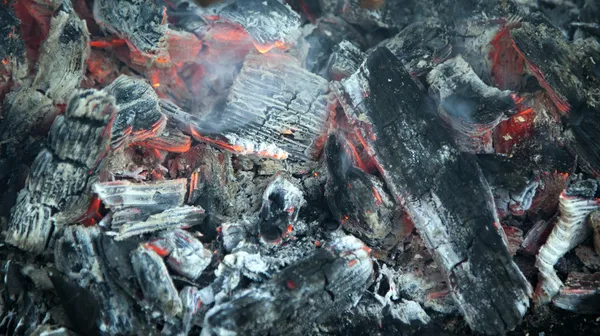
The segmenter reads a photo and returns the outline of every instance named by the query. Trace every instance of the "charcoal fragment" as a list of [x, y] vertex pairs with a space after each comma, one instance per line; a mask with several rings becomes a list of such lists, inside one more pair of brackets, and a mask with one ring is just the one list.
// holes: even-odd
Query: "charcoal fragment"
[[597, 315], [600, 311], [599, 297], [600, 293], [600, 273], [587, 274], [583, 273], [570, 273], [563, 287], [558, 294], [552, 301], [552, 302], [556, 307], [581, 314], [590, 314]]
[[114, 239], [118, 241], [132, 237], [147, 233], [178, 228], [188, 228], [192, 226], [200, 224], [205, 217], [203, 208], [188, 206], [182, 206], [180, 207], [173, 207], [159, 213], [151, 215], [144, 221], [132, 222], [121, 226]]
[[600, 255], [600, 211], [596, 210], [590, 214], [589, 223], [593, 231], [593, 238], [594, 248], [597, 254]]
[[456, 132], [455, 139], [461, 150], [474, 153], [493, 153], [492, 140], [492, 129], [498, 125], [505, 115], [509, 115], [515, 112], [516, 106], [510, 91], [503, 91], [485, 84], [476, 74], [467, 62], [459, 55], [435, 67], [427, 76], [427, 81], [430, 85], [430, 90], [434, 99], [440, 104], [438, 110], [442, 119], [452, 126]]
[[218, 304], [211, 308], [205, 317], [202, 335], [217, 335], [225, 333], [232, 335], [263, 334], [279, 335], [302, 334], [310, 327], [312, 322], [322, 322], [328, 317], [346, 310], [356, 304], [370, 283], [373, 270], [372, 262], [369, 258], [369, 249], [357, 239], [350, 235], [333, 241], [317, 251], [310, 257], [290, 266], [277, 274], [270, 280], [253, 288], [236, 293], [230, 301]]
[[293, 224], [297, 220], [300, 208], [304, 206], [306, 202], [300, 189], [296, 186], [278, 174], [273, 181], [268, 186], [263, 194], [262, 205], [259, 216], [258, 231], [262, 238], [270, 242], [278, 242], [290, 232], [293, 228]]
[[349, 76], [358, 70], [359, 67], [366, 55], [356, 46], [347, 40], [343, 40], [334, 47], [329, 59], [327, 67], [329, 75], [336, 80], [340, 80]]
[[185, 198], [187, 183], [187, 179], [175, 179], [177, 180], [157, 181], [150, 183], [134, 183], [124, 180], [120, 181], [96, 183], [93, 187], [93, 190], [107, 207], [114, 210], [119, 210], [127, 208], [134, 208], [145, 209], [148, 213], [148, 215], [160, 212], [170, 208], [183, 205]]
[[555, 271], [554, 266], [562, 256], [585, 240], [591, 233], [590, 227], [585, 223], [586, 219], [591, 212], [600, 208], [600, 203], [598, 199], [594, 197], [598, 189], [598, 182], [594, 180], [582, 180], [574, 183], [565, 190], [560, 196], [560, 215], [557, 222], [549, 236], [546, 242], [541, 248], [536, 258], [536, 266], [539, 271], [539, 281], [536, 289], [534, 298], [538, 304], [544, 304], [549, 302], [559, 291], [563, 284]]
[[357, 73], [342, 82], [342, 86], [336, 92], [349, 119], [363, 136], [391, 192], [404, 207], [438, 264], [445, 272], [450, 289], [467, 322], [474, 331], [491, 334], [505, 332], [516, 327], [529, 306], [531, 287], [510, 256], [496, 215], [491, 192], [473, 156], [459, 152], [448, 131], [437, 118], [433, 106], [406, 71], [400, 61], [386, 48], [377, 48], [370, 55]]

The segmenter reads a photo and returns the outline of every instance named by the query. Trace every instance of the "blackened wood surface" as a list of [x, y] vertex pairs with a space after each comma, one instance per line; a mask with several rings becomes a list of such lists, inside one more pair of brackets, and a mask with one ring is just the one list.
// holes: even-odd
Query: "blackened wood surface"
[[373, 52], [359, 71], [343, 83], [350, 104], [345, 107], [357, 124], [364, 122], [372, 128], [372, 134], [366, 138], [386, 180], [399, 202], [405, 206], [420, 234], [440, 265], [446, 272], [448, 284], [465, 317], [471, 328], [477, 331], [490, 334], [502, 333], [518, 325], [529, 304], [530, 286], [509, 255], [507, 247], [500, 234], [491, 193], [473, 157], [458, 151], [449, 134], [435, 115], [433, 105], [413, 81], [402, 65], [388, 49], [378, 48]]

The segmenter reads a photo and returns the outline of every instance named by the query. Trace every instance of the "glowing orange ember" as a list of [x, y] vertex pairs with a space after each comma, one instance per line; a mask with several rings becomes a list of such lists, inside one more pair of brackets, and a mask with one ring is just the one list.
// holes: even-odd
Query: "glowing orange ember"
[[127, 42], [123, 39], [114, 39], [110, 40], [100, 40], [92, 41], [90, 42], [90, 46], [96, 48], [107, 48], [124, 46]]
[[144, 244], [144, 246], [147, 249], [155, 251], [159, 256], [164, 257], [168, 255], [169, 253], [169, 251], [164, 248], [161, 247], [153, 244], [151, 243]]
[[296, 289], [297, 287], [297, 286], [294, 281], [290, 280], [287, 280], [286, 283], [286, 287], [291, 290]]

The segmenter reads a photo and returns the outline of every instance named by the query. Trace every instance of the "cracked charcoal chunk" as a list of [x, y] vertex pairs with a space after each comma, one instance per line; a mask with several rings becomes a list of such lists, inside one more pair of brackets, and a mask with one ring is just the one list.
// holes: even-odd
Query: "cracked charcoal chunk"
[[546, 242], [541, 248], [536, 258], [536, 266], [539, 271], [539, 281], [535, 293], [535, 299], [537, 304], [544, 304], [549, 302], [557, 294], [563, 285], [554, 268], [559, 259], [572, 249], [584, 241], [591, 233], [591, 229], [585, 222], [589, 214], [600, 208], [600, 203], [598, 199], [594, 197], [598, 188], [598, 182], [594, 180], [583, 180], [575, 183], [568, 187], [560, 196], [560, 204], [559, 202], [560, 215], [557, 222], [549, 236]]
[[351, 236], [346, 236], [329, 243], [309, 257], [298, 262], [281, 271], [270, 280], [253, 288], [236, 293], [230, 301], [217, 304], [209, 310], [205, 318], [202, 332], [203, 336], [224, 334], [233, 335], [261, 335], [265, 334], [276, 335], [303, 334], [310, 328], [313, 322], [322, 322], [327, 318], [343, 312], [357, 303], [372, 280], [373, 266], [369, 256], [369, 249], [359, 240]]
[[330, 133], [325, 146], [325, 155], [329, 179], [325, 187], [325, 195], [331, 211], [335, 219], [341, 223], [344, 229], [360, 238], [370, 247], [386, 250], [394, 248], [403, 237], [404, 230], [399, 219], [399, 213], [395, 211], [395, 205], [383, 188], [383, 184], [373, 176], [366, 173], [357, 167], [346, 139], [339, 133]]
[[570, 273], [566, 281], [564, 286], [556, 297], [551, 301], [556, 307], [581, 314], [591, 314], [596, 315], [600, 313], [600, 273], [589, 274], [581, 273]]
[[[298, 62], [290, 57], [282, 55], [273, 55], [251, 54], [247, 56], [241, 71], [233, 85], [223, 110], [207, 115], [197, 122], [193, 116], [188, 119], [192, 124], [192, 134], [197, 140], [214, 144], [222, 148], [240, 154], [249, 154], [280, 159], [285, 159], [288, 155], [295, 160], [315, 160], [321, 150], [319, 140], [326, 132], [329, 113], [328, 108], [328, 85], [326, 80], [299, 67]], [[179, 124], [186, 125], [185, 121], [180, 119], [186, 114], [168, 114], [178, 119]], [[213, 135], [221, 135], [225, 140], [213, 140]]]
[[132, 252], [131, 259], [135, 273], [145, 299], [152, 303], [168, 316], [171, 317], [178, 315], [182, 312], [182, 304], [177, 291], [162, 259], [154, 250], [149, 250], [141, 246]]
[[[24, 42], [20, 35], [20, 31], [19, 27], [21, 23], [17, 17], [13, 6], [7, 3], [0, 5], [0, 20], [3, 24], [0, 28], [0, 58], [3, 62], [0, 66], [0, 73], [3, 68], [8, 70], [13, 80], [22, 80], [27, 74], [28, 67], [26, 57], [26, 51]], [[2, 90], [5, 84], [5, 78], [0, 78], [0, 99], [2, 96]]]
[[101, 201], [105, 204], [107, 208], [114, 210], [121, 210], [127, 208], [139, 208], [148, 212], [148, 215], [156, 213], [175, 207], [183, 205], [185, 198], [187, 183], [187, 179], [177, 179], [175, 180], [156, 181], [147, 183], [134, 183], [124, 180], [120, 181], [96, 183], [93, 187], [93, 191], [97, 194]]
[[513, 44], [516, 49], [524, 58], [530, 70], [538, 80], [540, 84], [548, 93], [560, 111], [564, 113], [577, 108], [585, 101], [583, 79], [584, 75], [575, 54], [571, 51], [572, 47], [567, 44], [559, 30], [553, 26], [543, 14], [533, 13], [522, 22], [520, 26], [510, 31], [513, 40]]
[[43, 92], [56, 103], [66, 103], [68, 98], [72, 95], [73, 90], [79, 86], [84, 77], [86, 69], [86, 62], [90, 54], [90, 37], [85, 21], [80, 19], [75, 12], [66, 13], [60, 10], [57, 15], [52, 18], [50, 30], [47, 38], [40, 48], [41, 52], [37, 64], [38, 71], [32, 86]]
[[[76, 92], [69, 101], [65, 114], [55, 121], [49, 136], [50, 147], [53, 151], [45, 149], [40, 152], [32, 164], [26, 183], [26, 187], [19, 194], [18, 202], [13, 208], [7, 235], [7, 242], [22, 249], [37, 253], [43, 252], [50, 243], [53, 235], [59, 232], [65, 224], [69, 224], [81, 217], [87, 209], [91, 196], [88, 192], [90, 185], [90, 174], [100, 161], [108, 148], [110, 123], [116, 112], [113, 99], [100, 91], [87, 90]], [[85, 134], [91, 127], [96, 128], [94, 139]], [[72, 128], [61, 127], [66, 122], [72, 122]], [[77, 148], [74, 157], [72, 148]], [[86, 138], [82, 140], [82, 133]]]
[[124, 75], [121, 75], [112, 83], [103, 90], [114, 96], [119, 110], [114, 122], [112, 129], [112, 140], [111, 147], [114, 149], [119, 147], [126, 143], [131, 142], [140, 141], [160, 135], [166, 126], [167, 121], [166, 117], [161, 111], [158, 97], [155, 91], [145, 80]]
[[444, 61], [450, 54], [452, 50], [448, 33], [439, 20], [430, 18], [426, 20], [413, 23], [408, 26], [395, 36], [380, 43], [380, 46], [384, 46], [390, 50], [394, 55], [400, 59], [411, 75], [419, 76], [425, 74], [436, 65]]
[[[55, 261], [57, 269], [80, 287], [89, 289], [96, 298], [100, 306], [99, 311], [100, 315], [97, 321], [99, 329], [109, 334], [132, 334], [135, 327], [140, 327], [139, 321], [134, 313], [131, 300], [121, 291], [105, 275], [106, 269], [96, 249], [100, 232], [98, 227], [87, 227], [78, 226], [70, 226], [65, 229], [64, 234], [57, 242], [54, 252]], [[143, 326], [137, 332], [143, 332]]]
[[94, 2], [93, 10], [94, 18], [99, 25], [106, 28], [109, 31], [126, 39], [138, 50], [145, 54], [154, 55], [166, 53], [166, 43], [164, 36], [167, 31], [167, 27], [162, 8], [157, 5], [154, 1], [148, 0], [99, 0]]
[[327, 68], [329, 74], [333, 79], [338, 80], [348, 77], [352, 74], [357, 71], [359, 67], [366, 55], [356, 46], [347, 40], [343, 40], [334, 47], [329, 59]]
[[305, 202], [302, 191], [296, 186], [278, 174], [275, 179], [269, 184], [263, 194], [262, 205], [259, 216], [258, 231], [262, 238], [270, 242], [279, 242], [292, 230], [292, 226], [298, 218], [300, 208], [304, 206]]
[[432, 96], [439, 104], [438, 110], [443, 120], [450, 124], [456, 132], [455, 139], [461, 150], [468, 152], [481, 153], [493, 153], [492, 138], [492, 131], [506, 115], [514, 114], [516, 106], [509, 90], [503, 91], [485, 84], [475, 73], [468, 63], [459, 55], [433, 68], [427, 76], [427, 82], [431, 85], [430, 90]]
[[579, 156], [582, 170], [596, 176], [600, 175], [600, 145], [598, 144], [597, 137], [600, 132], [600, 109], [586, 106], [579, 111], [573, 112], [573, 117], [570, 122], [572, 132], [575, 138], [574, 142], [568, 144], [567, 147], [575, 154]]
[[[496, 217], [492, 194], [473, 157], [459, 152], [448, 131], [437, 117], [431, 103], [410, 77], [399, 60], [387, 48], [379, 48], [372, 52], [359, 71], [342, 83], [346, 93], [338, 92], [348, 116], [359, 127], [362, 121], [370, 127], [360, 127], [391, 191], [405, 208], [438, 264], [445, 272], [450, 289], [470, 327], [479, 332], [490, 334], [502, 333], [513, 329], [519, 324], [529, 305], [530, 286], [510, 256]], [[367, 128], [372, 128], [372, 134], [368, 134]]]
[[215, 20], [229, 22], [241, 26], [253, 39], [257, 49], [262, 52], [266, 52], [277, 44], [288, 46], [293, 44], [300, 35], [300, 16], [287, 5], [275, 0], [225, 0], [203, 9], [201, 15], [211, 22]]

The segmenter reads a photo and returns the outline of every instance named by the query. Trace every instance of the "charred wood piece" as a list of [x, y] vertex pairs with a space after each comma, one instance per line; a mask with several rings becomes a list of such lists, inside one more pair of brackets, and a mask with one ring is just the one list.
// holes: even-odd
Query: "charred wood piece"
[[461, 150], [474, 153], [493, 153], [492, 138], [492, 131], [506, 115], [512, 114], [517, 110], [510, 91], [503, 91], [485, 84], [477, 75], [466, 61], [459, 55], [433, 68], [427, 76], [427, 81], [430, 85], [431, 96], [440, 104], [438, 110], [442, 119], [450, 125], [456, 133], [455, 138]]
[[357, 46], [346, 40], [343, 40], [334, 47], [329, 59], [328, 67], [328, 72], [331, 78], [338, 81], [351, 75], [358, 70], [360, 65], [366, 56]]
[[170, 230], [178, 228], [188, 228], [201, 223], [205, 217], [205, 213], [202, 208], [189, 206], [182, 206], [178, 207], [170, 208], [160, 213], [150, 215], [145, 221], [132, 221], [120, 226], [119, 230], [114, 239], [118, 241], [143, 234], [165, 230]]
[[145, 300], [160, 309], [167, 316], [172, 317], [178, 315], [182, 312], [182, 304], [176, 288], [160, 255], [152, 249], [148, 249], [141, 246], [131, 253], [131, 261]]
[[338, 95], [349, 118], [358, 128], [380, 168], [381, 173], [394, 196], [403, 205], [438, 264], [444, 271], [452, 294], [470, 327], [479, 332], [492, 334], [510, 331], [519, 324], [529, 305], [530, 285], [511, 258], [496, 215], [491, 192], [473, 156], [458, 151], [449, 132], [437, 117], [433, 105], [405, 70], [402, 63], [385, 47], [373, 51], [357, 73], [342, 82]]
[[284, 47], [292, 45], [300, 35], [300, 16], [287, 5], [275, 0], [258, 1], [252, 0], [225, 0], [202, 9], [200, 14], [209, 21], [226, 22], [241, 26], [251, 36], [256, 47], [260, 52], [265, 53], [275, 46]]
[[232, 335], [263, 334], [279, 335], [300, 334], [310, 328], [311, 322], [319, 322], [332, 315], [341, 313], [356, 304], [370, 283], [373, 272], [373, 265], [369, 257], [370, 251], [362, 242], [350, 235], [333, 241], [317, 251], [310, 257], [296, 263], [283, 270], [268, 281], [254, 288], [237, 292], [230, 301], [218, 304], [211, 308], [205, 317], [202, 335], [217, 335], [225, 333]]
[[554, 222], [556, 218], [552, 219], [554, 220], [548, 221], [541, 220], [535, 223], [529, 230], [525, 236], [521, 245], [521, 251], [526, 254], [533, 256], [537, 255], [538, 251], [545, 242], [549, 235], [552, 230]]
[[85, 21], [80, 19], [74, 11], [66, 12], [61, 10], [51, 21], [50, 31], [47, 38], [43, 43], [37, 65], [38, 71], [32, 86], [44, 93], [56, 103], [66, 103], [74, 89], [78, 88], [85, 75], [86, 67], [86, 62], [90, 54], [90, 36]]
[[161, 111], [158, 97], [153, 88], [145, 80], [124, 75], [121, 75], [112, 83], [103, 90], [114, 96], [119, 110], [114, 122], [112, 129], [112, 140], [111, 147], [115, 149], [127, 143], [140, 141], [160, 135], [166, 126], [167, 118]]
[[27, 77], [28, 67], [26, 56], [25, 44], [19, 33], [20, 29], [20, 22], [15, 13], [14, 6], [7, 4], [0, 5], [0, 22], [4, 22], [0, 30], [0, 99], [3, 99], [4, 95], [14, 81], [19, 82]]
[[539, 304], [544, 304], [549, 302], [560, 290], [563, 285], [554, 268], [559, 259], [572, 249], [584, 241], [591, 233], [590, 227], [585, 223], [586, 219], [591, 212], [600, 208], [600, 202], [596, 195], [598, 188], [598, 182], [594, 180], [584, 180], [571, 184], [560, 196], [560, 204], [559, 202], [560, 215], [557, 222], [549, 236], [546, 242], [541, 248], [536, 258], [536, 266], [539, 271], [539, 281], [535, 293], [535, 301]]
[[147, 210], [149, 214], [153, 214], [175, 207], [183, 205], [187, 188], [187, 179], [175, 179], [177, 180], [159, 181], [148, 183], [139, 184], [126, 181], [120, 181], [96, 183], [93, 187], [93, 190], [107, 207], [109, 209], [117, 211], [127, 208], [141, 208]]
[[191, 138], [178, 129], [172, 126], [167, 123], [165, 130], [160, 135], [144, 140], [137, 144], [147, 147], [165, 151], [175, 153], [184, 153], [190, 150], [191, 146]]
[[320, 138], [325, 136], [329, 114], [328, 107], [328, 85], [326, 80], [301, 68], [293, 58], [282, 55], [261, 55], [251, 54], [247, 56], [241, 71], [233, 85], [224, 108], [200, 118], [190, 116], [167, 103], [163, 105], [163, 111], [199, 141], [211, 143], [223, 149], [239, 154], [246, 154], [277, 159], [284, 159], [288, 157], [298, 160], [315, 160], [320, 152]]
[[167, 30], [166, 18], [162, 10], [155, 1], [147, 0], [126, 0], [122, 1], [110, 0], [100, 0], [93, 3], [93, 12], [94, 18], [99, 25], [106, 28], [110, 32], [124, 38], [137, 50], [148, 56], [165, 56], [167, 52], [165, 34]]
[[570, 273], [564, 285], [564, 286], [556, 297], [551, 301], [556, 307], [581, 314], [592, 314], [596, 315], [600, 313], [600, 273], [589, 274], [581, 273]]
[[95, 296], [99, 305], [98, 328], [110, 334], [129, 334], [134, 332], [135, 327], [140, 326], [134, 311], [130, 299], [110, 280], [106, 276], [106, 270], [96, 248], [100, 233], [98, 227], [71, 226], [66, 228], [64, 234], [57, 242], [54, 253], [56, 268], [82, 288], [88, 288], [91, 294]]
[[208, 266], [211, 261], [213, 253], [204, 247], [201, 242], [190, 233], [180, 229], [163, 232], [155, 239], [145, 244], [144, 247], [152, 249], [158, 253], [162, 257], [166, 257], [166, 262], [173, 270], [191, 280], [197, 279]]
[[278, 174], [275, 179], [269, 184], [263, 194], [262, 206], [259, 215], [258, 230], [260, 237], [269, 242], [279, 243], [287, 234], [293, 230], [293, 225], [297, 219], [301, 208], [306, 203], [301, 190], [296, 186]]
[[595, 210], [590, 214], [589, 223], [593, 231], [593, 238], [594, 248], [597, 254], [600, 255], [600, 212], [599, 210]]
[[43, 252], [51, 241], [53, 235], [58, 233], [64, 225], [74, 222], [86, 212], [90, 199], [89, 190], [93, 179], [90, 175], [108, 150], [110, 141], [110, 127], [117, 110], [113, 98], [102, 92], [90, 90], [76, 92], [71, 98], [64, 114], [55, 120], [49, 135], [49, 148], [44, 150], [36, 157], [30, 171], [25, 187], [19, 194], [17, 202], [12, 211], [7, 237], [7, 242], [22, 249], [38, 253]]
[[397, 57], [398, 57], [412, 76], [419, 76], [427, 74], [433, 67], [446, 60], [452, 51], [449, 34], [440, 21], [433, 19], [428, 19], [421, 21], [412, 23], [395, 36], [380, 43], [380, 46], [385, 46]]
[[357, 167], [352, 150], [344, 137], [338, 132], [333, 132], [329, 136], [325, 146], [325, 155], [328, 172], [328, 179], [325, 189], [325, 194], [329, 207], [337, 221], [341, 223], [344, 229], [361, 239], [370, 247], [385, 250], [389, 250], [395, 247], [402, 238], [403, 229], [395, 203], [383, 188], [383, 184], [373, 176], [366, 173]]

